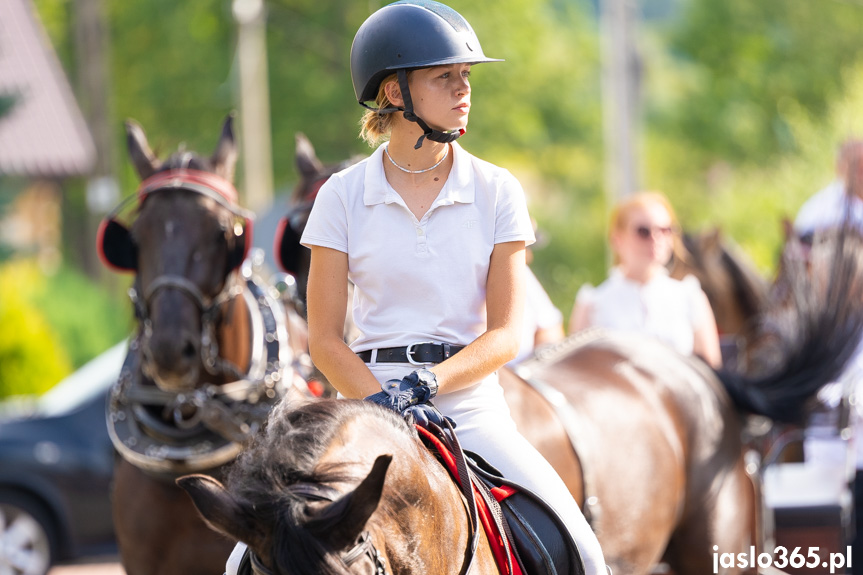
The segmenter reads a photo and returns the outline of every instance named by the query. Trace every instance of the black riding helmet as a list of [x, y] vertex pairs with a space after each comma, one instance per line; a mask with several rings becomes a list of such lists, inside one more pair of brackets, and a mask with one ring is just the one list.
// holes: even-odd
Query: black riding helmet
[[[430, 0], [400, 0], [376, 11], [361, 26], [356, 34], [351, 47], [351, 74], [356, 97], [360, 105], [382, 114], [402, 111], [406, 119], [416, 122], [424, 131], [415, 148], [421, 147], [424, 138], [443, 143], [452, 142], [461, 135], [461, 131], [447, 133], [432, 129], [420, 118], [414, 114], [407, 81], [407, 70], [448, 64], [494, 62], [503, 61], [486, 57], [470, 24], [454, 10], [443, 4]], [[365, 103], [376, 99], [381, 80], [396, 71], [406, 106], [381, 109], [373, 108]]]

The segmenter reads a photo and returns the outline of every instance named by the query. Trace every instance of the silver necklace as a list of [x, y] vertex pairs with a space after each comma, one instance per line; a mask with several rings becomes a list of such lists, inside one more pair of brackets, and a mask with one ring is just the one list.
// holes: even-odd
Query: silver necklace
[[428, 168], [420, 170], [411, 170], [403, 167], [395, 162], [388, 152], [388, 146], [384, 148], [384, 152], [387, 157], [393, 166], [406, 173], [413, 174], [419, 174], [431, 171], [440, 166], [447, 157], [449, 150], [449, 144], [445, 148], [445, 152], [442, 158], [436, 163], [432, 166]]

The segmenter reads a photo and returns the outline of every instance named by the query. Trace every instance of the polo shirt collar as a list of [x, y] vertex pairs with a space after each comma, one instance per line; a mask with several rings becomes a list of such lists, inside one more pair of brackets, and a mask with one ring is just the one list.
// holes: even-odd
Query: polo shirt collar
[[[473, 203], [475, 196], [475, 182], [470, 154], [463, 149], [457, 142], [452, 142], [453, 164], [448, 179], [435, 202], [435, 205], [450, 205], [456, 203]], [[384, 148], [390, 144], [387, 142], [376, 149], [374, 153], [370, 156], [366, 167], [364, 179], [364, 205], [369, 206], [384, 203], [402, 203], [401, 199], [386, 180], [383, 165], [383, 158]]]

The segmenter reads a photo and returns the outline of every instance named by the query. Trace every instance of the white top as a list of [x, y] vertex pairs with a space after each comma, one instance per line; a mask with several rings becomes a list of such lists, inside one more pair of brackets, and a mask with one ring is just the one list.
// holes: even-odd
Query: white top
[[525, 306], [523, 320], [522, 340], [517, 356], [507, 365], [514, 365], [532, 356], [534, 348], [536, 330], [551, 328], [562, 324], [563, 318], [561, 311], [555, 306], [542, 286], [528, 266], [525, 276], [526, 285], [525, 294]]
[[699, 303], [701, 288], [698, 279], [690, 275], [681, 280], [672, 279], [666, 274], [659, 274], [645, 284], [627, 279], [619, 268], [612, 268], [608, 279], [597, 287], [586, 285], [581, 288], [576, 297], [576, 305], [583, 304], [590, 306], [590, 325], [617, 330], [650, 334], [669, 344], [682, 354], [689, 355], [693, 354], [694, 332], [707, 319]]
[[[794, 223], [794, 229], [799, 234], [810, 233], [840, 226], [848, 205], [848, 197], [845, 191], [845, 184], [840, 180], [836, 180], [807, 200], [800, 209]], [[850, 219], [858, 228], [863, 229], [863, 200], [856, 196], [850, 196]]]
[[491, 254], [495, 244], [513, 241], [535, 242], [523, 188], [508, 171], [474, 157], [452, 142], [453, 164], [447, 181], [426, 214], [418, 221], [400, 196], [386, 181], [382, 160], [384, 144], [368, 158], [332, 176], [320, 189], [301, 240], [302, 245], [328, 247], [348, 254], [349, 278], [355, 285], [352, 312], [360, 336], [349, 345], [355, 351], [407, 345], [416, 342], [435, 342], [468, 345], [486, 330], [486, 285]]

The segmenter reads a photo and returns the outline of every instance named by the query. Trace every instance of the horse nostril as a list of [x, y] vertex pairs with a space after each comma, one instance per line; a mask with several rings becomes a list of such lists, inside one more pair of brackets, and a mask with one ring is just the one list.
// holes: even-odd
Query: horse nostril
[[193, 358], [196, 354], [195, 348], [192, 342], [187, 342], [183, 348], [182, 352], [184, 359], [189, 359]]

